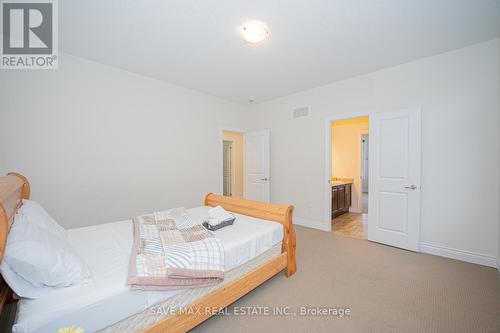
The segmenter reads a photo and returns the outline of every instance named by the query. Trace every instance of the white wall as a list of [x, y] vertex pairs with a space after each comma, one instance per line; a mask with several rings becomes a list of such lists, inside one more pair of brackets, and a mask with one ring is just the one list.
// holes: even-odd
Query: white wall
[[[416, 106], [422, 108], [422, 187], [421, 242], [433, 247], [444, 254], [448, 250], [463, 256], [484, 260], [493, 265], [498, 254], [499, 204], [499, 44], [498, 39], [469, 47], [320, 87], [254, 106], [251, 112], [255, 114], [253, 129], [271, 128], [271, 198], [272, 202], [295, 204], [296, 222], [325, 229], [326, 219], [326, 185], [325, 140], [325, 119], [330, 115], [376, 112]], [[310, 117], [292, 119], [292, 108], [309, 105]]]
[[239, 128], [244, 122], [243, 107], [221, 99], [61, 53], [59, 71], [0, 71], [0, 174], [16, 170], [29, 177], [32, 187], [32, 198], [39, 201], [64, 227], [74, 227], [127, 219], [138, 214], [178, 206], [199, 206], [207, 192], [221, 192], [220, 175], [222, 171], [220, 132], [222, 127]]

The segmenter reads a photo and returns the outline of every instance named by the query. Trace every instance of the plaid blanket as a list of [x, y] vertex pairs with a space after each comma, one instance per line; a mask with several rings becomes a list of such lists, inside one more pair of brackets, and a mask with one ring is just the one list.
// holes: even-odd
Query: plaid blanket
[[207, 286], [221, 282], [224, 278], [224, 251], [221, 241], [215, 238], [212, 233], [202, 226], [200, 222], [193, 221], [184, 208], [177, 208], [165, 212], [139, 216], [133, 219], [134, 233], [134, 242], [130, 261], [128, 279], [127, 283], [133, 288], [147, 290], [163, 290]]

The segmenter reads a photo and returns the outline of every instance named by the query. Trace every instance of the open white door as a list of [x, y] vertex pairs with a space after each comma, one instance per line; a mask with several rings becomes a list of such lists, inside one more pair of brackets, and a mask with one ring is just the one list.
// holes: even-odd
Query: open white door
[[255, 200], [265, 202], [270, 202], [270, 134], [269, 130], [260, 130], [262, 131], [250, 132], [245, 133], [245, 159], [244, 170], [245, 174], [244, 195], [245, 199]]
[[370, 138], [369, 157], [370, 163], [369, 186], [370, 192], [369, 196], [368, 239], [377, 242], [414, 251], [419, 251], [420, 213], [420, 164], [421, 160], [420, 149], [421, 140], [420, 117], [420, 110], [416, 108], [374, 114], [370, 116]]

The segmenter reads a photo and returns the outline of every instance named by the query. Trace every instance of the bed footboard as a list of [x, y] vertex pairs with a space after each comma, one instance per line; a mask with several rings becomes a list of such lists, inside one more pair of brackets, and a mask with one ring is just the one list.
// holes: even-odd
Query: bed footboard
[[294, 274], [297, 270], [295, 254], [296, 248], [296, 239], [295, 232], [292, 221], [294, 206], [272, 204], [249, 200], [235, 198], [209, 193], [205, 198], [205, 205], [214, 207], [218, 205], [229, 211], [237, 213], [262, 219], [274, 221], [282, 224], [284, 228], [284, 235], [282, 253], [286, 253], [287, 261], [287, 266], [284, 273], [288, 277]]
[[[229, 305], [283, 270], [288, 278], [295, 273], [297, 269], [295, 255], [296, 244], [295, 233], [292, 222], [293, 206], [278, 205], [228, 197], [209, 193], [205, 198], [204, 205], [213, 207], [220, 205], [225, 209], [232, 212], [281, 223], [284, 228], [284, 236], [281, 254], [277, 257], [262, 265], [238, 279], [230, 283], [189, 305], [192, 309], [221, 309]], [[185, 332], [196, 326], [214, 314], [204, 311], [200, 313], [193, 314], [180, 312], [159, 321], [142, 331], [142, 333]]]

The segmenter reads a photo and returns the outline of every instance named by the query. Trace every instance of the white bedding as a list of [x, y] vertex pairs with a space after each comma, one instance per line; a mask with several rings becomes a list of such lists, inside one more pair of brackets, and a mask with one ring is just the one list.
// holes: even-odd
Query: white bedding
[[[48, 297], [33, 300], [23, 299], [19, 301], [16, 321], [12, 332], [56, 332], [58, 328], [66, 326], [75, 326], [84, 328], [86, 333], [97, 331], [167, 299], [181, 291], [147, 291], [131, 290], [126, 284], [129, 259], [133, 238], [131, 221], [118, 222], [68, 230], [68, 240], [90, 266], [93, 276], [93, 281], [86, 285], [66, 288], [55, 292]], [[235, 213], [236, 219], [233, 225], [221, 229], [215, 232], [216, 237], [223, 242], [225, 254], [225, 270], [228, 271], [249, 261], [281, 242], [283, 238], [283, 229], [281, 224], [254, 218]], [[208, 217], [208, 207], [198, 207], [187, 210], [193, 217], [203, 219]]]

